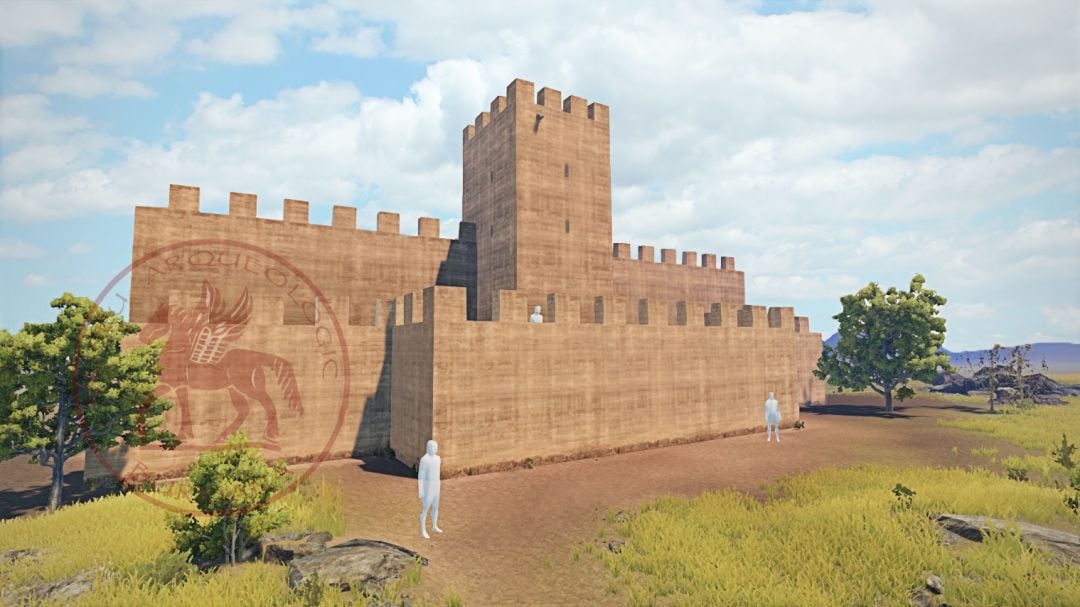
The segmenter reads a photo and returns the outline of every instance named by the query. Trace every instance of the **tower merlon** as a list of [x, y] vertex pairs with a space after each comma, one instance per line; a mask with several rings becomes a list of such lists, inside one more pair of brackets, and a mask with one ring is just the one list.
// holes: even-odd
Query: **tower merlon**
[[604, 104], [594, 102], [588, 105], [588, 118], [598, 123], [606, 124], [609, 123], [609, 107]]
[[682, 265], [686, 266], [695, 267], [697, 266], [697, 253], [692, 251], [684, 251], [682, 254]]
[[778, 328], [790, 331], [794, 331], [794, 311], [792, 307], [770, 307], [768, 310], [768, 326], [771, 328]]
[[440, 238], [440, 221], [438, 218], [426, 217], [418, 217], [418, 229], [417, 233], [419, 237]]
[[701, 255], [701, 267], [709, 268], [714, 269], [717, 267], [717, 259], [715, 254], [706, 253]]
[[738, 311], [738, 327], [766, 327], [767, 323], [765, 306], [749, 305], [742, 305]]
[[796, 316], [794, 320], [795, 331], [801, 333], [810, 333], [809, 318], [801, 316]]
[[561, 91], [548, 87], [543, 87], [537, 95], [537, 104], [542, 106], [551, 108], [562, 109], [561, 96]]
[[255, 194], [231, 192], [229, 199], [229, 216], [248, 218], [255, 218], [257, 215], [257, 197]]
[[357, 209], [354, 207], [335, 205], [332, 210], [332, 226], [339, 228], [356, 229], [357, 225]]
[[547, 294], [547, 310], [548, 314], [545, 318], [545, 322], [555, 322], [565, 324], [575, 324], [580, 323], [581, 316], [578, 302], [566, 294], [552, 293]]
[[613, 257], [627, 259], [631, 259], [631, 251], [629, 243], [613, 243]]
[[306, 201], [291, 199], [284, 199], [284, 210], [283, 214], [285, 222], [307, 224], [309, 221], [309, 203]]
[[665, 248], [661, 248], [661, 263], [668, 264], [675, 264], [676, 258], [676, 253], [675, 249]]
[[734, 257], [727, 256], [723, 256], [721, 259], [721, 269], [733, 271], [735, 270], [735, 261]]
[[494, 116], [500, 113], [507, 108], [507, 100], [506, 96], [500, 95], [493, 99], [490, 105], [490, 114]]
[[463, 128], [463, 143], [469, 141], [475, 136], [476, 130], [474, 125], [470, 124]]
[[562, 103], [563, 112], [582, 117], [583, 118], [587, 118], [587, 99], [572, 95], [571, 95], [565, 98]]
[[392, 212], [380, 211], [377, 215], [377, 232], [391, 234], [400, 235], [400, 214]]
[[514, 80], [507, 86], [506, 95], [508, 105], [521, 104], [530, 104], [534, 103], [535, 95], [535, 83], [518, 78]]
[[652, 263], [655, 261], [654, 251], [654, 247], [649, 245], [638, 245], [638, 260], [647, 262]]
[[475, 119], [474, 124], [477, 131], [481, 129], [490, 124], [491, 118], [491, 113], [484, 111], [486, 112], [480, 112]]
[[176, 211], [193, 212], [199, 212], [200, 196], [200, 190], [198, 187], [173, 184], [170, 184], [168, 209]]
[[676, 302], [676, 313], [675, 324], [682, 326], [705, 326], [705, 317], [704, 304], [700, 302], [689, 302], [680, 300]]

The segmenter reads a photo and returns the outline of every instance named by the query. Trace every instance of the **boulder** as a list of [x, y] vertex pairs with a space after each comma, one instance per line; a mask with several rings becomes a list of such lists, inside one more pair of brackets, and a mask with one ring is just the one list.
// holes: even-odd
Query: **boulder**
[[316, 578], [321, 581], [345, 590], [356, 588], [374, 589], [401, 577], [405, 568], [417, 560], [423, 565], [427, 565], [429, 560], [406, 548], [375, 540], [353, 539], [312, 554], [292, 559], [288, 564], [288, 577], [290, 588], [297, 589], [308, 580]]
[[966, 394], [977, 387], [974, 380], [958, 373], [948, 372], [944, 372], [939, 374], [933, 379], [933, 384], [930, 390], [936, 392], [959, 394]]
[[0, 564], [22, 560], [38, 560], [44, 552], [36, 548], [25, 548], [23, 549], [17, 549], [0, 552]]
[[1014, 522], [986, 517], [955, 514], [942, 514], [935, 519], [941, 527], [950, 532], [972, 541], [981, 542], [984, 536], [992, 530], [999, 532], [1006, 532], [1010, 526], [1014, 526], [1020, 538], [1030, 545], [1036, 546], [1062, 562], [1074, 565], [1080, 565], [1080, 535], [1021, 522]]
[[286, 564], [294, 559], [321, 552], [326, 549], [326, 544], [333, 538], [329, 532], [306, 532], [304, 533], [293, 533], [265, 536], [259, 540], [259, 547], [258, 552], [261, 559], [267, 562]]
[[614, 553], [620, 553], [622, 549], [625, 544], [625, 540], [615, 540], [608, 543], [608, 550]]
[[88, 569], [58, 581], [47, 582], [23, 588], [15, 594], [16, 604], [24, 602], [34, 604], [50, 602], [57, 602], [61, 604], [68, 604], [73, 602], [84, 594], [92, 589], [95, 580], [99, 574], [106, 575], [106, 571], [102, 569]]

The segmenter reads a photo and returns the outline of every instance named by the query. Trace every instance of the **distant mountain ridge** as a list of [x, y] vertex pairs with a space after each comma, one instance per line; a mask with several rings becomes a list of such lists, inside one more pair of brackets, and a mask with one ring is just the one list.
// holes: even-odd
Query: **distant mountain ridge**
[[[1027, 355], [1035, 371], [1041, 371], [1041, 362], [1044, 358], [1051, 373], [1075, 373], [1080, 372], [1080, 344], [1060, 342], [1033, 343]], [[981, 354], [984, 359], [988, 357], [989, 349], [961, 351], [955, 352], [942, 348], [943, 352], [949, 354], [951, 364], [963, 371], [967, 371], [968, 360], [977, 365]], [[839, 334], [835, 333], [822, 343], [831, 347], [835, 347], [839, 341]], [[1002, 347], [1002, 355], [1007, 356], [1011, 346]]]

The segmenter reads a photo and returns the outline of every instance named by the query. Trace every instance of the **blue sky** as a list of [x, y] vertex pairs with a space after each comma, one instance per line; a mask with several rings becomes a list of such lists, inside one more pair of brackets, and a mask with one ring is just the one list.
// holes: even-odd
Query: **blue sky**
[[512, 3], [312, 2], [101, 2], [3, 2], [0, 55], [0, 279], [7, 285], [0, 306], [0, 328], [51, 318], [48, 301], [65, 290], [93, 296], [130, 261], [133, 206], [165, 204], [170, 182], [201, 186], [206, 210], [223, 210], [229, 190], [257, 193], [262, 216], [280, 216], [283, 197], [311, 200], [313, 221], [327, 223], [332, 204], [356, 204], [361, 227], [373, 227], [377, 210], [399, 211], [406, 227], [422, 214], [442, 217], [445, 235], [456, 233], [461, 191], [460, 131], [516, 76], [612, 106], [614, 240], [734, 256], [747, 277], [747, 303], [792, 306], [826, 336], [834, 331], [839, 297], [872, 281], [904, 287], [916, 271], [949, 300], [947, 346], [953, 350], [1030, 341], [1080, 341], [1080, 9], [1075, 2], [1044, 1], [1035, 12], [1024, 2], [686, 2], [662, 10], [647, 3], [551, 2], [520, 11]]

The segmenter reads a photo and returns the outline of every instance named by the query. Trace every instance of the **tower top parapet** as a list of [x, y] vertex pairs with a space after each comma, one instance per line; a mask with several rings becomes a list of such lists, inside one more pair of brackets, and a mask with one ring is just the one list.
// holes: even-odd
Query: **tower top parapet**
[[506, 95], [501, 95], [492, 100], [489, 111], [479, 113], [473, 123], [463, 128], [463, 142], [469, 141], [488, 125], [500, 114], [510, 108], [546, 108], [550, 111], [558, 111], [590, 121], [598, 125], [609, 125], [609, 106], [596, 102], [590, 103], [584, 98], [570, 95], [562, 99], [561, 91], [548, 87], [541, 88], [537, 93], [533, 82], [517, 78], [506, 87]]

